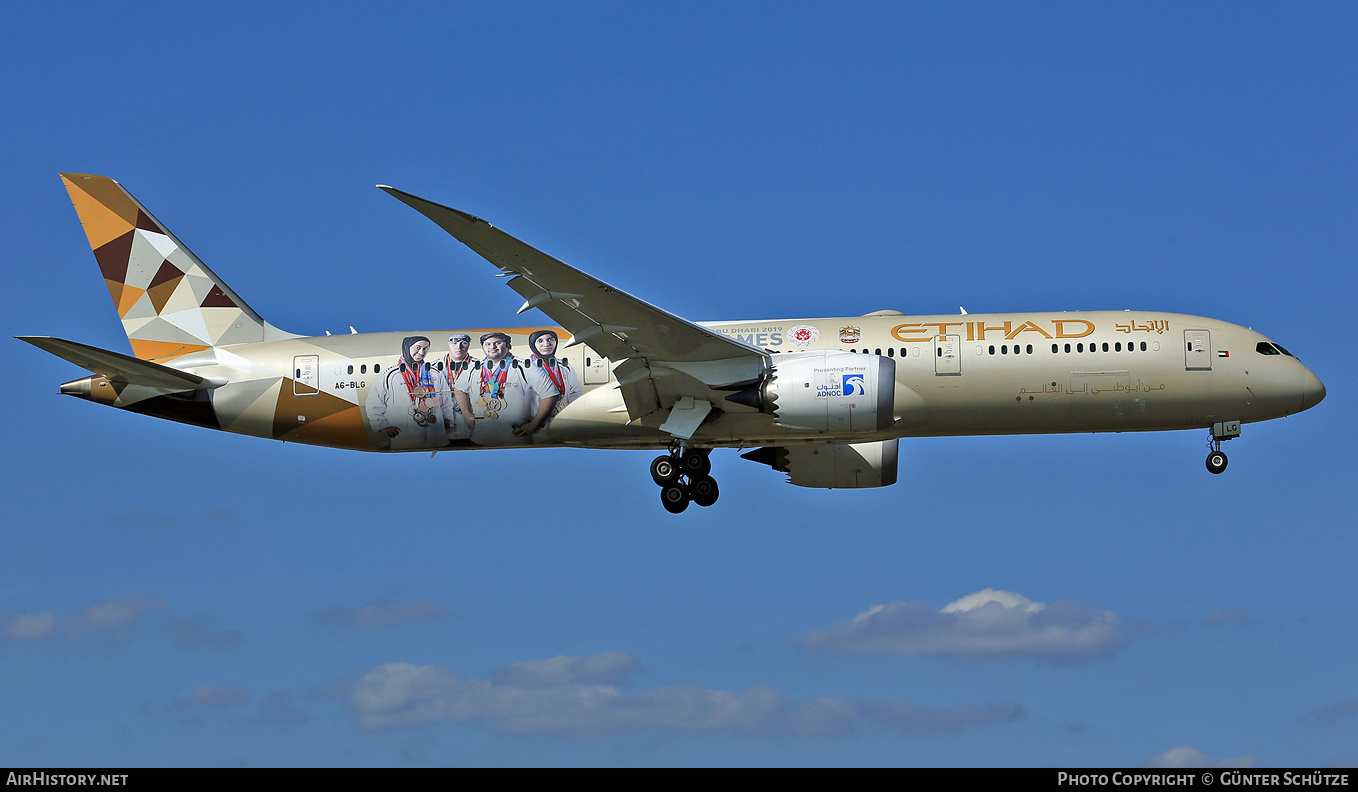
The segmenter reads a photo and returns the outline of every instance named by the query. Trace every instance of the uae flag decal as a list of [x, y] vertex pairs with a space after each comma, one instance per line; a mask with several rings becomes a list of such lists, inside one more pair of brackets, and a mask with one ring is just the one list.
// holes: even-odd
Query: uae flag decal
[[1218, 350], [1216, 355], [1220, 358], [1229, 358], [1229, 351], [1225, 350]]

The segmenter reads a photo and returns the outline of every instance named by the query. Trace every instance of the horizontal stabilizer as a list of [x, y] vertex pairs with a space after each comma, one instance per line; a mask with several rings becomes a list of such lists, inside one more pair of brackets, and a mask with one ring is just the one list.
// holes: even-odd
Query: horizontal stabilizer
[[112, 379], [155, 388], [175, 390], [191, 390], [212, 389], [227, 383], [224, 379], [203, 377], [112, 351], [52, 337], [27, 337], [21, 336], [17, 338], [88, 370]]

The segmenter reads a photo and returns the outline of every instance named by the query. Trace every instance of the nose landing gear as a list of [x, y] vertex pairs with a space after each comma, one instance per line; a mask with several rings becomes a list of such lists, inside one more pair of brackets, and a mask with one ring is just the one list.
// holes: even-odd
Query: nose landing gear
[[711, 464], [709, 457], [710, 449], [681, 448], [677, 446], [671, 448], [670, 453], [655, 458], [650, 465], [650, 472], [655, 483], [659, 485], [662, 504], [669, 513], [682, 513], [691, 501], [702, 507], [712, 506], [719, 497], [719, 489], [715, 480], [710, 476]]
[[1206, 459], [1206, 469], [1213, 474], [1220, 474], [1225, 470], [1228, 464], [1228, 458], [1221, 450], [1221, 442], [1240, 436], [1240, 421], [1235, 421], [1215, 423], [1211, 428], [1211, 436], [1208, 443], [1209, 453]]

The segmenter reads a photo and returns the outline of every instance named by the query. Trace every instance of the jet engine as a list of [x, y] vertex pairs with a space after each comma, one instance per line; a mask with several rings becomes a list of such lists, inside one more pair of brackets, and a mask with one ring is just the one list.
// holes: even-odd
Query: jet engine
[[760, 384], [728, 397], [732, 401], [750, 406], [772, 415], [780, 427], [838, 435], [882, 431], [892, 426], [895, 382], [895, 360], [879, 356], [838, 351], [818, 351], [777, 356], [769, 373]]

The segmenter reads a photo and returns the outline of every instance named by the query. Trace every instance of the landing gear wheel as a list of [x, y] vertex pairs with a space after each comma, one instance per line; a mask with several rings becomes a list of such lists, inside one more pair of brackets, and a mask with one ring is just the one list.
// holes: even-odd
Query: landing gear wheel
[[1214, 450], [1208, 454], [1206, 461], [1206, 466], [1208, 471], [1214, 474], [1220, 474], [1226, 469], [1228, 462], [1227, 456], [1222, 452], [1218, 450]]
[[689, 505], [691, 498], [688, 485], [677, 482], [661, 486], [661, 498], [664, 508], [669, 512], [675, 514], [683, 512]]
[[679, 458], [679, 463], [683, 473], [691, 477], [707, 476], [711, 470], [711, 463], [708, 454], [693, 450], [684, 452]]
[[680, 475], [680, 471], [674, 457], [667, 455], [655, 457], [650, 466], [650, 472], [656, 484], [663, 487], [677, 482]]
[[719, 497], [719, 489], [716, 481], [707, 475], [693, 479], [690, 488], [693, 502], [702, 507], [707, 507], [713, 505]]

